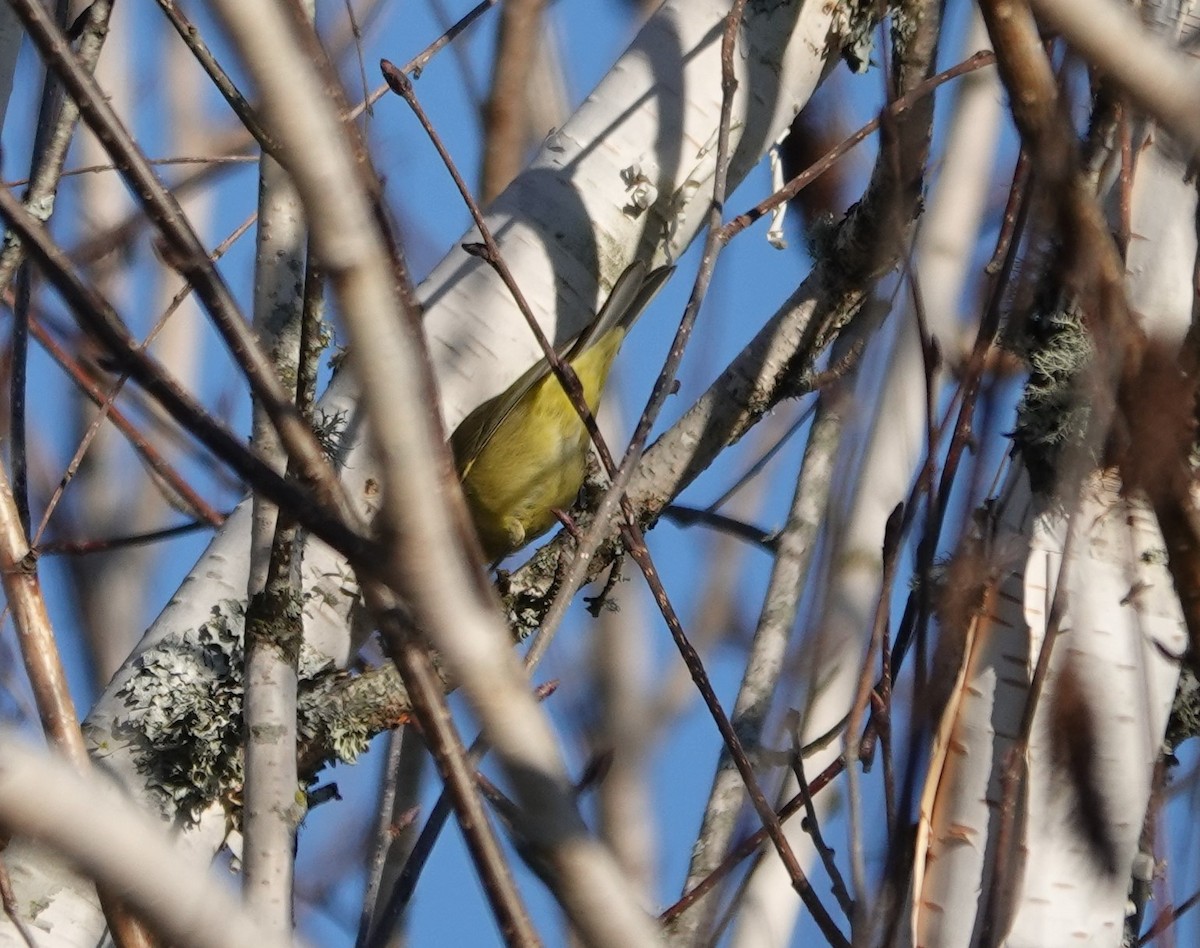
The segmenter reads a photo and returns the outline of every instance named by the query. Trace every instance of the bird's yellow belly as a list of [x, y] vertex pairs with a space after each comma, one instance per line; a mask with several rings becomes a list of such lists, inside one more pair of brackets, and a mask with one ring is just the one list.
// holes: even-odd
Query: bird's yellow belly
[[556, 521], [554, 510], [567, 510], [576, 498], [585, 476], [588, 438], [580, 420], [553, 376], [538, 384], [553, 387], [524, 400], [501, 425], [463, 479], [462, 487], [487, 557], [493, 559], [509, 554], [550, 529]]

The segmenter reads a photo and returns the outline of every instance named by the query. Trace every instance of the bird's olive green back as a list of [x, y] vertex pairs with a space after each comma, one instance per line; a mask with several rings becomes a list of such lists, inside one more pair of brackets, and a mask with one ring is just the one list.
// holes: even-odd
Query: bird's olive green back
[[[606, 333], [615, 328], [628, 329], [662, 286], [674, 268], [663, 267], [650, 272], [643, 261], [635, 261], [621, 274], [597, 316], [581, 333], [555, 349], [568, 364]], [[551, 373], [549, 362], [543, 357], [503, 392], [474, 409], [456, 429], [451, 438], [451, 445], [460, 479], [466, 477], [475, 461], [508, 416], [532, 387]]]

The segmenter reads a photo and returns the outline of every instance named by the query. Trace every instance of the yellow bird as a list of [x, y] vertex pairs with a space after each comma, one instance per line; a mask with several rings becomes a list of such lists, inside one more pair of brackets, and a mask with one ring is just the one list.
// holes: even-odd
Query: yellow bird
[[[503, 392], [468, 414], [451, 437], [451, 445], [467, 505], [488, 561], [495, 562], [547, 532], [556, 521], [556, 512], [570, 508], [585, 478], [590, 439], [583, 424], [545, 357]], [[673, 268], [663, 267], [650, 273], [645, 263], [636, 261], [623, 272], [596, 318], [579, 335], [557, 350], [579, 378], [589, 410], [595, 413], [615, 357], [632, 323], [665, 281]]]

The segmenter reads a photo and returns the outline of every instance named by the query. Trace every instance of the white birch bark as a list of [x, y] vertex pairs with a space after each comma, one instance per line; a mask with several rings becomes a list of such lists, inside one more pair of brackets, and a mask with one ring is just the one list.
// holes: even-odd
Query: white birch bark
[[[1074, 520], [1077, 539], [1060, 574], [1068, 525], [1058, 513], [1042, 516], [1035, 526], [1026, 580], [1026, 617], [1030, 630], [1030, 658], [1035, 661], [1057, 583], [1066, 585], [1066, 608], [1052, 654], [1050, 672], [1039, 699], [1029, 750], [1021, 883], [1015, 895], [1015, 913], [1005, 943], [1014, 946], [1044, 944], [1047, 932], [1070, 933], [1075, 944], [1114, 945], [1121, 939], [1131, 872], [1179, 670], [1178, 661], [1168, 656], [1183, 654], [1186, 637], [1173, 585], [1162, 558], [1163, 544], [1153, 515], [1144, 502], [1119, 496], [1120, 481], [1111, 475], [1089, 479]], [[1077, 795], [1055, 749], [1052, 729], [1062, 726], [1053, 711], [1060, 683], [1067, 673], [1076, 680], [1096, 739], [1092, 764], [1102, 817], [1107, 822], [1115, 871], [1105, 871], [1082, 836]]]
[[[295, 832], [302, 813], [296, 801], [300, 783], [297, 771], [297, 673], [278, 632], [287, 621], [285, 603], [274, 597], [272, 606], [264, 606], [269, 615], [248, 616], [244, 626], [245, 694], [244, 698], [246, 778], [243, 807], [244, 893], [263, 923], [279, 933], [290, 932], [293, 915], [292, 893]], [[256, 253], [255, 305], [254, 322], [265, 345], [269, 346], [276, 368], [288, 389], [296, 390], [300, 359], [312, 356], [301, 351], [306, 232], [301, 201], [285, 169], [265, 154], [260, 161], [258, 243]], [[262, 497], [253, 497], [248, 598], [268, 595], [270, 565], [277, 539], [278, 508]], [[261, 406], [255, 406], [252, 442], [281, 474], [288, 464], [276, 434]], [[288, 537], [288, 563], [303, 558], [303, 538]], [[301, 590], [294, 589], [297, 607]]]

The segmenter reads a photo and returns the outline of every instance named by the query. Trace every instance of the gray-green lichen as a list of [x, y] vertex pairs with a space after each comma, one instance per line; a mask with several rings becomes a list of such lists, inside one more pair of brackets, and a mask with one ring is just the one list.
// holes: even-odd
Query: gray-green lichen
[[195, 631], [167, 638], [159, 647], [139, 657], [132, 674], [116, 695], [129, 711], [117, 719], [117, 727], [139, 745], [138, 769], [147, 779], [147, 789], [161, 797], [182, 823], [192, 822], [211, 800], [230, 801], [241, 788], [242, 690], [241, 629], [244, 608], [236, 602], [214, 605], [211, 619]]
[[1181, 665], [1180, 678], [1164, 740], [1164, 750], [1172, 764], [1178, 763], [1174, 753], [1179, 745], [1200, 733], [1200, 684], [1186, 662]]
[[[171, 636], [138, 658], [130, 676], [117, 693], [127, 711], [116, 719], [116, 729], [137, 747], [137, 764], [149, 789], [181, 825], [191, 823], [215, 800], [236, 824], [243, 781], [243, 703], [244, 671], [242, 636], [245, 618], [243, 603], [227, 600], [213, 607], [211, 618], [198, 629]], [[298, 736], [302, 744], [316, 736], [333, 741], [338, 758], [351, 763], [365, 748], [372, 734], [343, 721], [330, 721], [323, 697], [330, 682], [346, 677], [308, 647], [302, 647], [299, 664]]]
[[867, 71], [871, 64], [870, 57], [874, 47], [875, 33], [882, 15], [887, 12], [892, 12], [893, 5], [876, 3], [869, 0], [851, 0], [837, 4], [839, 19], [837, 26], [842, 39], [842, 58], [853, 72], [860, 73]]
[[1075, 308], [1062, 307], [1034, 313], [1028, 321], [1020, 344], [1029, 363], [1030, 373], [1018, 410], [1018, 418], [1013, 438], [1028, 468], [1034, 490], [1043, 494], [1052, 494], [1060, 460], [1067, 449], [1085, 446], [1092, 416], [1090, 400], [1082, 395], [1081, 379], [1094, 354], [1092, 340]]
[[323, 453], [332, 461], [338, 462], [347, 447], [345, 435], [349, 425], [349, 416], [346, 411], [326, 412], [317, 408], [313, 421], [314, 433]]

